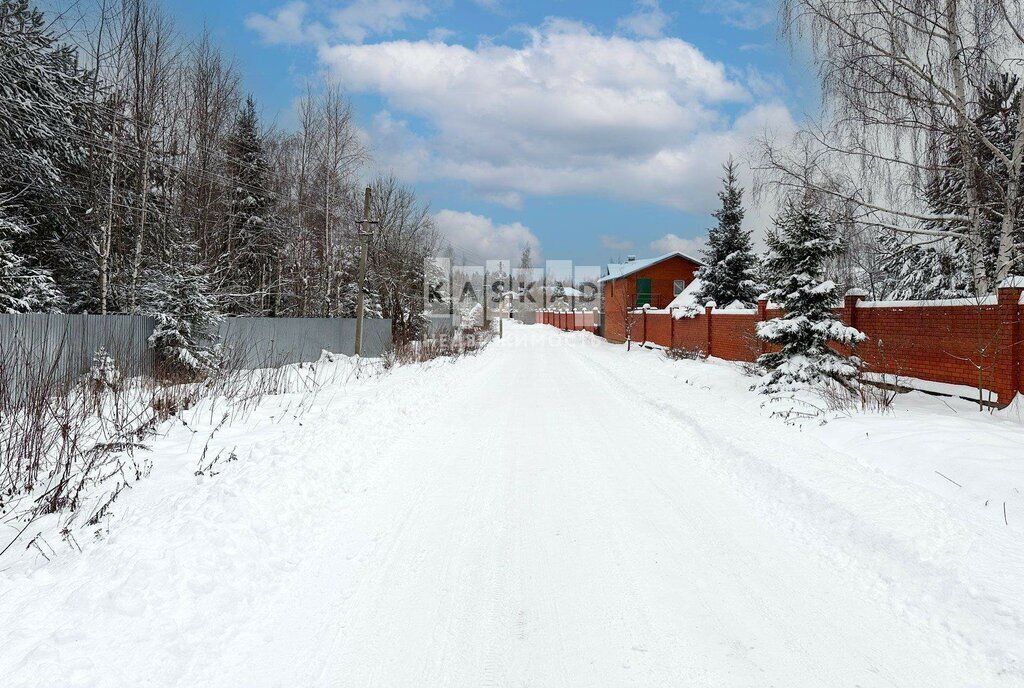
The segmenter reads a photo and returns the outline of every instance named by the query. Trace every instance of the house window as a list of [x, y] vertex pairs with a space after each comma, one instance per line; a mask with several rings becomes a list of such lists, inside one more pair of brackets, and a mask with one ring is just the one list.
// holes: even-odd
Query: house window
[[684, 291], [686, 284], [685, 280], [673, 280], [673, 295], [677, 296]]

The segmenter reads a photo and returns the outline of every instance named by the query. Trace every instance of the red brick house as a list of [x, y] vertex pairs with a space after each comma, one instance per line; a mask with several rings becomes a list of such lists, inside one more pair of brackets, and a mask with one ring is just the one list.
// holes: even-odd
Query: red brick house
[[694, 278], [695, 273], [703, 264], [700, 260], [679, 252], [673, 252], [655, 258], [639, 259], [631, 255], [625, 263], [607, 264], [606, 275], [599, 280], [603, 293], [603, 335], [610, 341], [620, 342], [625, 340], [625, 322], [627, 309], [648, 305], [653, 308], [665, 308]]

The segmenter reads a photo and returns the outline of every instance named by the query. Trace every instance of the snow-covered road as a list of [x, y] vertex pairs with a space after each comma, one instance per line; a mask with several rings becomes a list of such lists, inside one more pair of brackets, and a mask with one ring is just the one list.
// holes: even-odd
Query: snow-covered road
[[[40, 569], [0, 578], [0, 617], [13, 620], [0, 654], [0, 684], [103, 686], [609, 686], [1021, 686], [1021, 611], [1009, 593], [1023, 565], [1017, 531], [978, 544], [974, 521], [960, 519], [941, 499], [831, 452], [818, 437], [756, 412], [758, 399], [740, 404], [649, 351], [628, 354], [643, 363], [621, 366], [623, 351], [585, 334], [565, 335], [546, 327], [514, 327], [480, 356], [414, 373], [405, 370], [321, 403], [299, 426], [238, 428], [218, 442], [247, 446], [250, 455], [196, 490], [184, 479], [156, 500], [137, 503], [105, 540]], [[998, 547], [1009, 571], [974, 574], [967, 551]]]

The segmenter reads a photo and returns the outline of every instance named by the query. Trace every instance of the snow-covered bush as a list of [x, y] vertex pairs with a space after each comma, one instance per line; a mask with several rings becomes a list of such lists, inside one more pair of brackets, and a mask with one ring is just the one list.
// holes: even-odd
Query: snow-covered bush
[[462, 330], [470, 330], [482, 328], [484, 323], [483, 320], [484, 316], [482, 304], [473, 302], [466, 302], [461, 309], [460, 326]]
[[707, 353], [699, 349], [692, 349], [680, 346], [674, 346], [664, 350], [664, 355], [671, 360], [696, 360], [705, 361], [707, 358]]
[[121, 374], [116, 365], [116, 361], [107, 352], [102, 346], [94, 354], [89, 374], [89, 381], [94, 391], [100, 391], [115, 388], [120, 381]]
[[784, 307], [784, 315], [758, 324], [757, 333], [762, 340], [781, 347], [779, 351], [762, 354], [757, 361], [768, 370], [760, 383], [764, 392], [773, 393], [829, 381], [846, 388], [856, 387], [861, 361], [855, 356], [846, 356], [831, 347], [831, 343], [850, 346], [864, 340], [865, 336], [859, 331], [842, 323], [831, 310], [836, 301], [836, 284], [823, 278], [824, 263], [840, 253], [843, 247], [831, 223], [820, 212], [811, 198], [787, 201], [775, 222], [776, 231], [768, 235], [769, 255], [768, 268], [777, 278], [777, 283], [767, 296]]

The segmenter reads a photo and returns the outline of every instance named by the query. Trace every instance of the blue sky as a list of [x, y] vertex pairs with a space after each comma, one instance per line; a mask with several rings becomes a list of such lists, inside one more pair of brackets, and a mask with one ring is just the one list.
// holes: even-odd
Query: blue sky
[[[237, 61], [246, 87], [258, 98], [265, 120], [287, 128], [294, 124], [294, 103], [308, 82], [336, 79], [352, 97], [359, 125], [367, 132], [377, 169], [392, 170], [430, 201], [440, 228], [470, 258], [505, 258], [527, 243], [546, 258], [594, 265], [628, 253], [651, 255], [673, 249], [696, 250], [712, 219], [720, 165], [730, 152], [743, 158], [751, 138], [766, 130], [783, 134], [817, 105], [817, 95], [806, 64], [776, 38], [773, 3], [761, 0], [608, 2], [507, 0], [163, 0], [188, 34], [207, 28]], [[769, 208], [752, 208], [749, 225], [760, 233], [768, 219]]]

